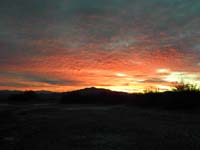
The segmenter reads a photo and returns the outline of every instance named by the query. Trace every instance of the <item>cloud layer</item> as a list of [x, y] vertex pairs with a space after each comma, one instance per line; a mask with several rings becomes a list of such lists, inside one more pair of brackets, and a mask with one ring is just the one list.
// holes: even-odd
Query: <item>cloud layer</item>
[[[36, 89], [57, 90], [61, 91], [75, 89], [90, 86], [95, 86], [108, 88], [116, 90], [133, 91], [140, 91], [150, 86], [160, 87], [169, 85], [173, 78], [177, 80], [177, 76], [199, 84], [200, 66], [200, 29], [199, 24], [200, 4], [200, 0], [150, 0], [80, 0], [18, 0], [14, 1], [8, 0], [1, 0], [0, 5], [0, 16], [1, 20], [0, 25], [0, 89]], [[124, 76], [117, 76], [120, 74], [124, 74]]]

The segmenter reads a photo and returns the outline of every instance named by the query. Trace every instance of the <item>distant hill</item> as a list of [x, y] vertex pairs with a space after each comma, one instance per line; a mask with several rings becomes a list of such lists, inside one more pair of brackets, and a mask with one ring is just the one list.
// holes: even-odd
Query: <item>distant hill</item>
[[133, 94], [122, 92], [118, 92], [100, 88], [91, 87], [87, 88], [68, 92], [59, 93], [46, 91], [24, 91], [26, 92], [18, 91], [0, 91], [0, 102], [3, 103], [19, 104], [40, 103], [49, 103], [72, 104], [108, 104], [110, 105], [123, 104], [131, 106], [135, 106], [152, 108], [167, 109], [172, 109], [174, 110], [179, 109], [185, 110], [191, 109], [189, 110], [200, 108], [200, 91], [169, 91], [161, 93], [151, 92], [143, 94], [141, 93]]
[[130, 106], [135, 105], [133, 106], [138, 106], [151, 108], [168, 109], [176, 110], [177, 109], [181, 109], [183, 110], [200, 108], [200, 92], [198, 91], [169, 91], [161, 93], [152, 92], [143, 94], [142, 93], [138, 94], [132, 94], [121, 92], [117, 92], [105, 89], [100, 89], [92, 87], [91, 88], [87, 88], [75, 91], [63, 93], [62, 97], [61, 98], [61, 103], [64, 104], [125, 104]]
[[60, 97], [62, 94], [60, 93], [48, 91], [17, 91], [7, 90], [4, 90], [0, 91], [0, 103], [13, 103], [15, 104], [20, 103], [18, 104], [25, 103], [30, 103], [47, 102], [59, 102], [60, 98]]
[[11, 95], [23, 93], [24, 92], [18, 91], [5, 90], [1, 90], [0, 93], [0, 103], [2, 103], [3, 101], [3, 103], [7, 101], [7, 100]]
[[63, 93], [61, 100], [61, 103], [80, 103], [84, 104], [93, 103], [109, 103], [116, 104], [120, 102], [120, 98], [121, 98], [130, 94], [123, 92], [119, 92], [113, 91], [106, 89], [91, 87], [89, 88], [87, 88], [74, 91], [68, 92]]
[[116, 94], [120, 95], [124, 94], [128, 94], [129, 93], [122, 92], [118, 92], [107, 89], [100, 88], [90, 87], [88, 88], [86, 88], [82, 89], [69, 92], [64, 92], [67, 93], [79, 94], [84, 95], [105, 95], [103, 94], [108, 95]]
[[0, 93], [0, 95], [5, 95], [18, 94], [23, 92], [21, 91], [20, 91], [12, 90], [14, 91], [10, 90], [1, 90]]

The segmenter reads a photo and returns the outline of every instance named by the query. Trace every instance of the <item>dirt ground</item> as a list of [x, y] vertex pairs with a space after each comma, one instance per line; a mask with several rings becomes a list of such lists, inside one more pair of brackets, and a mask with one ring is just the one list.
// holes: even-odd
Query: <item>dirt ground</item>
[[0, 105], [0, 149], [3, 150], [167, 150], [171, 149], [190, 150], [200, 150], [200, 114], [188, 114], [171, 112], [154, 110], [137, 108], [125, 106], [99, 106], [91, 105], [85, 106], [77, 105], [35, 104], [33, 105], [16, 106], [8, 105]]

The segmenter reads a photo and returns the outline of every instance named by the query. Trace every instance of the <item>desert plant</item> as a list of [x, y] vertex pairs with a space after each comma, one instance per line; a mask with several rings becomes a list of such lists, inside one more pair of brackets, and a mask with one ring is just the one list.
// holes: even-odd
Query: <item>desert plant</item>
[[200, 91], [199, 87], [195, 84], [189, 83], [187, 83], [183, 81], [179, 82], [175, 82], [173, 86], [174, 86], [173, 91], [180, 91], [178, 92], [185, 91]]
[[147, 87], [146, 90], [145, 88], [143, 92], [146, 94], [149, 93], [157, 93], [161, 90], [160, 89], [152, 86]]

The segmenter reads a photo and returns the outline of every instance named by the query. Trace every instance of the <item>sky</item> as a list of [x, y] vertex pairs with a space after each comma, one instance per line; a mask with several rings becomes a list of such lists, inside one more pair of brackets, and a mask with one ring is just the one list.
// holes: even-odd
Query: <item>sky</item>
[[166, 90], [171, 88], [174, 82], [183, 80], [185, 82], [200, 85], [200, 0], [13, 0], [0, 0], [0, 90], [39, 90], [62, 91], [69, 91], [89, 87], [94, 87], [105, 88], [118, 91], [135, 92], [141, 92], [147, 89], [158, 88], [161, 90]]

